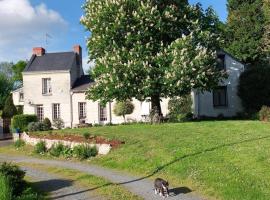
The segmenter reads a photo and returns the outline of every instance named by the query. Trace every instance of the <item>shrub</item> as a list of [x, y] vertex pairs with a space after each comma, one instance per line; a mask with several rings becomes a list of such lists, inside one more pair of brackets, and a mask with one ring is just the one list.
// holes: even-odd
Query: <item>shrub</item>
[[23, 139], [19, 139], [14, 142], [14, 146], [17, 148], [21, 148], [21, 147], [25, 146], [25, 141], [21, 140]]
[[238, 91], [238, 96], [241, 98], [242, 104], [245, 110], [250, 116], [255, 113], [259, 112], [259, 111], [264, 105], [266, 106], [270, 106], [270, 78], [269, 80], [270, 74], [270, 67], [266, 67], [254, 66], [248, 69], [241, 74], [239, 82]]
[[168, 116], [170, 121], [177, 122], [185, 121], [191, 119], [192, 117], [191, 109], [192, 103], [191, 95], [186, 95], [186, 96], [175, 98], [170, 99], [168, 104], [169, 114]]
[[20, 106], [16, 106], [17, 111], [17, 115], [19, 115], [23, 114], [23, 106], [19, 105]]
[[91, 135], [89, 134], [91, 133], [86, 132], [82, 134], [84, 135], [83, 136], [87, 141], [89, 139]]
[[43, 154], [46, 153], [47, 149], [46, 146], [46, 142], [45, 141], [41, 141], [39, 142], [35, 145], [34, 152], [39, 154]]
[[28, 187], [28, 188], [24, 190], [20, 197], [17, 197], [16, 200], [39, 200], [44, 199], [40, 196], [34, 191], [33, 190], [31, 187]]
[[53, 144], [50, 150], [50, 155], [54, 156], [55, 157], [60, 157], [58, 156], [65, 154], [62, 152], [65, 152], [63, 151], [69, 147], [64, 146], [62, 143], [56, 143], [58, 144]]
[[15, 115], [17, 114], [17, 110], [13, 102], [13, 100], [12, 95], [9, 95], [6, 100], [5, 103], [4, 108], [2, 113], [2, 117], [5, 118], [11, 118]]
[[12, 188], [8, 179], [4, 176], [0, 174], [0, 199], [3, 200], [12, 200]]
[[123, 120], [126, 121], [125, 116], [126, 115], [130, 114], [134, 111], [134, 107], [133, 103], [129, 100], [125, 100], [127, 101], [122, 101], [116, 102], [116, 103], [114, 107], [113, 111], [116, 116], [121, 116], [125, 119]]
[[58, 129], [60, 130], [60, 129], [64, 128], [64, 123], [62, 119], [54, 119], [53, 122], [53, 126]]
[[21, 131], [27, 131], [28, 125], [31, 122], [37, 122], [38, 120], [36, 115], [17, 115], [13, 117], [12, 122], [12, 128], [15, 129], [19, 129]]
[[28, 124], [28, 131], [31, 132], [40, 131], [44, 131], [45, 130], [45, 126], [43, 122], [32, 122]]
[[43, 121], [44, 127], [44, 131], [47, 131], [51, 129], [52, 127], [51, 121], [47, 118], [46, 117]]
[[4, 163], [0, 165], [0, 175], [6, 177], [12, 187], [12, 196], [19, 196], [22, 192], [24, 189], [26, 184], [24, 180], [23, 179], [25, 175], [25, 172], [19, 169], [19, 167], [15, 165], [13, 165], [9, 163]]
[[264, 106], [262, 106], [261, 110], [259, 112], [259, 117], [260, 121], [265, 121], [266, 122], [270, 121], [270, 107]]
[[73, 148], [73, 155], [78, 158], [82, 160], [84, 159], [88, 159], [88, 158], [96, 156], [98, 152], [97, 151], [96, 147], [91, 147], [88, 145], [78, 145]]

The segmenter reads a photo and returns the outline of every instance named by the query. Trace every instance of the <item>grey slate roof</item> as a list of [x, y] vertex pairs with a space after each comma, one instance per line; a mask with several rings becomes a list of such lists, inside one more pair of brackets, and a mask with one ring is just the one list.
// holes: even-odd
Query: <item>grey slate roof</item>
[[72, 52], [63, 52], [59, 53], [45, 53], [43, 56], [39, 56], [33, 55], [24, 71], [25, 72], [32, 72], [45, 71], [64, 70], [69, 70], [71, 69], [74, 62], [76, 62], [76, 53]]
[[82, 76], [78, 79], [77, 79], [72, 88], [72, 91], [75, 92], [83, 92], [87, 91], [87, 90], [90, 86], [94, 84], [94, 81], [90, 79], [90, 76], [88, 75], [84, 75]]

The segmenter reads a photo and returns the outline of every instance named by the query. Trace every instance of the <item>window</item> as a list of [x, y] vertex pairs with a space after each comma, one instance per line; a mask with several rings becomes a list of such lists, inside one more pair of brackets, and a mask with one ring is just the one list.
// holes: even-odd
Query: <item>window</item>
[[24, 93], [19, 93], [19, 101], [22, 102], [24, 101]]
[[223, 70], [226, 68], [225, 61], [225, 55], [223, 54], [219, 54], [217, 60], [217, 65], [218, 69]]
[[51, 79], [49, 78], [43, 78], [42, 81], [42, 94], [47, 95], [47, 94], [51, 94], [52, 92], [51, 83]]
[[99, 113], [100, 121], [102, 122], [107, 121], [107, 110], [105, 105], [105, 107], [101, 105], [99, 105]]
[[36, 114], [38, 118], [39, 121], [43, 121], [44, 117], [44, 114], [43, 105], [37, 105], [36, 108]]
[[79, 119], [85, 119], [86, 117], [86, 103], [84, 102], [79, 102]]
[[214, 107], [222, 107], [227, 106], [227, 87], [225, 86], [221, 86], [223, 87], [220, 87], [213, 91], [213, 101]]
[[53, 104], [53, 109], [52, 107], [53, 111], [52, 109], [53, 117], [52, 115], [53, 120], [56, 119], [60, 119], [60, 104]]

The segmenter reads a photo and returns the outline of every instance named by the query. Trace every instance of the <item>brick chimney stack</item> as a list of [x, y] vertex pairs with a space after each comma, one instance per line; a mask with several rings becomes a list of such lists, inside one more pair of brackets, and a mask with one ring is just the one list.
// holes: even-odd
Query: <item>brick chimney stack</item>
[[40, 47], [34, 47], [33, 50], [33, 54], [37, 56], [43, 56], [45, 53], [46, 52], [44, 48]]
[[77, 67], [79, 67], [78, 70], [78, 76], [79, 78], [82, 74], [83, 76], [82, 63], [82, 49], [80, 45], [75, 45], [73, 48], [73, 52], [74, 52], [76, 53], [78, 57], [76, 58], [78, 59], [77, 62], [79, 66]]

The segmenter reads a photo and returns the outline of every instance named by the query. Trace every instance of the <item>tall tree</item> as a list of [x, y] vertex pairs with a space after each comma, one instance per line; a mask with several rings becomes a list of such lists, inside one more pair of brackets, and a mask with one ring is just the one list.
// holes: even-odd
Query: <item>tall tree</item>
[[266, 19], [266, 21], [264, 29], [263, 40], [262, 45], [262, 49], [265, 55], [267, 61], [270, 66], [270, 0], [264, 0], [264, 5], [263, 7]]
[[262, 55], [262, 50], [261, 48], [266, 20], [265, 14], [263, 8], [264, 8], [263, 3], [264, 0], [228, 0], [228, 8], [229, 16], [228, 16], [226, 32], [227, 36], [226, 46], [226, 50], [238, 58], [245, 63], [254, 64], [260, 60]]
[[0, 73], [4, 74], [6, 77], [11, 78], [13, 76], [13, 72], [12, 69], [13, 63], [11, 62], [1, 62], [0, 65]]
[[14, 81], [16, 81], [22, 83], [23, 78], [22, 77], [22, 73], [25, 68], [27, 64], [25, 61], [18, 61], [17, 63], [13, 65], [12, 70], [14, 74], [13, 77]]
[[0, 73], [0, 110], [2, 110], [7, 97], [9, 96], [11, 91], [13, 87], [13, 81], [9, 78], [5, 75], [7, 74]]
[[215, 61], [216, 51], [219, 45], [218, 34], [217, 36], [218, 19], [214, 12], [210, 7], [205, 13], [200, 5], [190, 6], [187, 0], [94, 0], [85, 2], [84, 8], [85, 15], [80, 22], [91, 32], [91, 36], [87, 42], [91, 60], [95, 60], [96, 66], [91, 74], [95, 80], [95, 85], [88, 90], [87, 95], [88, 99], [96, 100], [106, 103], [115, 99], [119, 101], [123, 101], [134, 97], [139, 100], [151, 99], [152, 107], [154, 113], [161, 115], [160, 98], [167, 97], [179, 96], [190, 93], [191, 89], [196, 88], [203, 90], [209, 90], [216, 86], [223, 74], [215, 67]]
[[17, 114], [17, 110], [13, 102], [13, 100], [12, 95], [10, 95], [6, 98], [4, 108], [2, 113], [2, 117], [5, 118], [11, 118], [15, 115]]

